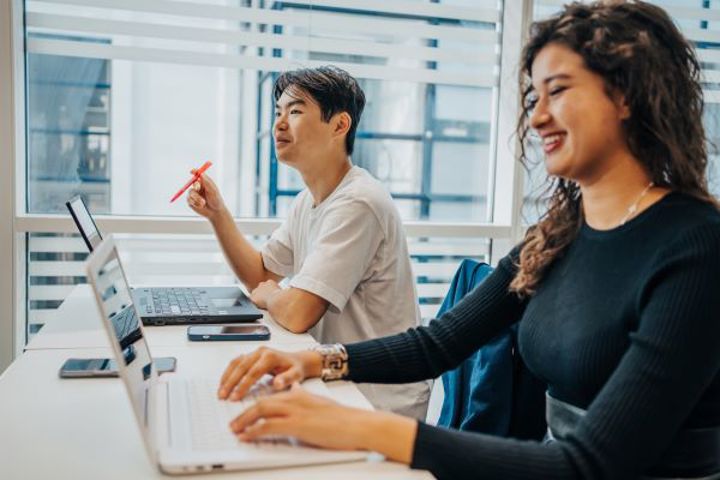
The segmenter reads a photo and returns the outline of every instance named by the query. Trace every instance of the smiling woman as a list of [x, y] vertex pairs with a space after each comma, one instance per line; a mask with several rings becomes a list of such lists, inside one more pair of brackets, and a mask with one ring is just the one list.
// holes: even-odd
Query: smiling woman
[[239, 397], [264, 373], [273, 372], [277, 388], [308, 377], [345, 378], [356, 382], [401, 383], [433, 378], [451, 369], [512, 324], [519, 323], [519, 351], [532, 372], [547, 382], [548, 431], [545, 443], [527, 442], [437, 428], [396, 415], [359, 411], [317, 399], [298, 388], [261, 401], [234, 421], [231, 428], [245, 441], [268, 435], [287, 434], [326, 448], [377, 450], [390, 458], [430, 471], [439, 478], [537, 479], [720, 478], [720, 298], [716, 292], [720, 279], [720, 211], [707, 189], [705, 135], [702, 125], [703, 100], [695, 51], [662, 9], [639, 0], [569, 4], [560, 14], [533, 25], [523, 56], [527, 103], [518, 127], [523, 141], [532, 128], [543, 140], [547, 171], [554, 184], [549, 211], [484, 282], [438, 320], [394, 336], [295, 353], [261, 350], [233, 361], [222, 378], [221, 396]]
[[[708, 155], [702, 117], [704, 106], [700, 78], [701, 69], [694, 50], [669, 17], [657, 7], [642, 3], [635, 6], [605, 7], [615, 15], [603, 16], [600, 9], [592, 12], [581, 6], [570, 7], [559, 20], [534, 23], [531, 39], [524, 50], [523, 69], [529, 79], [524, 88], [525, 107], [518, 126], [522, 146], [531, 130], [537, 131], [543, 139], [547, 172], [555, 182], [548, 212], [528, 236], [520, 258], [520, 271], [512, 286], [520, 292], [530, 294], [548, 265], [573, 239], [583, 219], [581, 203], [598, 190], [586, 188], [581, 194], [581, 186], [590, 186], [610, 176], [616, 188], [611, 197], [624, 206], [620, 213], [607, 208], [607, 194], [601, 195], [589, 223], [600, 228], [613, 228], [626, 219], [626, 210], [643, 190], [652, 183], [644, 205], [653, 203], [670, 190], [681, 191], [706, 202], [716, 202], [708, 190], [707, 172]], [[529, 163], [524, 149], [520, 160]], [[665, 40], [669, 34], [675, 41]]]

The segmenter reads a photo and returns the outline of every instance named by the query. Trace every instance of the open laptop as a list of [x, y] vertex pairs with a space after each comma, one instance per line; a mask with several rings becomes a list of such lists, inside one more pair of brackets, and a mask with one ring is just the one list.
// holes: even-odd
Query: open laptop
[[[161, 287], [137, 288], [132, 290], [133, 299], [141, 315], [143, 323], [147, 325], [167, 325], [206, 324], [249, 322], [262, 318], [262, 312], [256, 308], [239, 287], [229, 286], [227, 287]], [[102, 241], [102, 236], [81, 196], [77, 196], [65, 203], [84, 241], [91, 253]]]
[[[93, 289], [104, 328], [107, 332], [118, 367], [150, 458], [163, 472], [175, 474], [227, 470], [242, 470], [344, 462], [366, 460], [367, 452], [342, 452], [318, 449], [299, 444], [295, 439], [284, 437], [262, 442], [246, 443], [238, 441], [229, 428], [229, 422], [256, 400], [252, 398], [237, 402], [219, 401], [216, 395], [219, 379], [194, 379], [171, 374], [158, 378], [138, 315], [112, 236], [96, 246], [86, 263], [87, 276]], [[330, 396], [325, 384], [316, 379], [303, 383], [304, 388], [314, 393]], [[261, 384], [250, 391], [252, 396], [269, 394], [269, 384]]]

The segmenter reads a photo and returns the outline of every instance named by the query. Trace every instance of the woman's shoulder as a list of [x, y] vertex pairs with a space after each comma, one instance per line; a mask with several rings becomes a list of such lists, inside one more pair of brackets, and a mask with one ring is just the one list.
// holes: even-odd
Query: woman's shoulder
[[683, 193], [670, 193], [664, 203], [662, 215], [657, 216], [656, 221], [660, 222], [668, 232], [669, 236], [680, 242], [694, 238], [700, 239], [706, 238], [710, 241], [717, 241], [720, 234], [720, 211], [718, 204]]
[[664, 198], [661, 201], [663, 213], [663, 217], [672, 216], [689, 225], [694, 224], [715, 224], [720, 223], [720, 202], [713, 203], [708, 200], [698, 198], [689, 194], [678, 192], [671, 192]]
[[654, 243], [656, 256], [662, 263], [681, 257], [693, 258], [714, 268], [720, 260], [720, 209], [713, 203], [680, 193], [674, 193], [669, 195], [663, 207], [663, 214], [657, 216], [657, 221], [662, 223], [658, 230], [663, 233]]

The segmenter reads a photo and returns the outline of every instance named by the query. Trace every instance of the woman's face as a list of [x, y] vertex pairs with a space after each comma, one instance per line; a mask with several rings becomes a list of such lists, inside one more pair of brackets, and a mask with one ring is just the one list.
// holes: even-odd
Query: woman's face
[[532, 63], [532, 82], [534, 91], [527, 97], [535, 105], [530, 118], [530, 125], [541, 137], [548, 174], [582, 182], [591, 182], [610, 169], [618, 155], [629, 153], [622, 129], [622, 121], [630, 116], [629, 109], [625, 106], [623, 97], [612, 98], [608, 95], [602, 77], [586, 68], [582, 57], [565, 46], [558, 44], [548, 44], [538, 54]]

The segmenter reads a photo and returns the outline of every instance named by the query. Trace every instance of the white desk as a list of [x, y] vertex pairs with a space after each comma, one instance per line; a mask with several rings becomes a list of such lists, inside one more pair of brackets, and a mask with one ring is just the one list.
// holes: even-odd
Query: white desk
[[[58, 348], [63, 349], [74, 348], [110, 348], [107, 335], [103, 329], [91, 287], [85, 283], [76, 286], [57, 310], [55, 317], [46, 323], [38, 334], [26, 345], [25, 350], [37, 350]], [[164, 346], [184, 346], [188, 348], [201, 348], [204, 342], [188, 342], [186, 335], [187, 326], [164, 326], [160, 327], [144, 327], [150, 348]], [[271, 329], [271, 341], [273, 345], [304, 343], [310, 345], [317, 343], [309, 334], [295, 334], [285, 330], [267, 315], [261, 321]], [[228, 342], [236, 345], [240, 343], [259, 346], [269, 342]]]
[[[0, 478], [4, 480], [25, 479], [132, 479], [165, 478], [148, 459], [127, 396], [119, 379], [84, 379], [62, 380], [57, 376], [60, 366], [69, 357], [107, 357], [111, 355], [104, 333], [101, 329], [94, 302], [87, 287], [78, 287], [59, 310], [56, 318], [45, 326], [33, 341], [31, 347], [0, 376]], [[232, 358], [255, 348], [259, 342], [187, 342], [184, 327], [153, 327], [147, 331], [148, 342], [153, 355], [178, 357], [177, 375], [200, 376], [217, 376]], [[363, 479], [372, 478], [395, 479], [432, 479], [428, 472], [414, 471], [395, 463], [380, 461], [369, 461], [344, 464], [215, 474], [211, 478], [266, 479]], [[333, 397], [344, 404], [369, 409], [370, 405], [351, 382], [334, 382], [327, 385]], [[295, 335], [272, 325], [273, 330], [270, 344], [278, 349], [293, 350], [306, 348], [313, 341], [309, 335]]]

